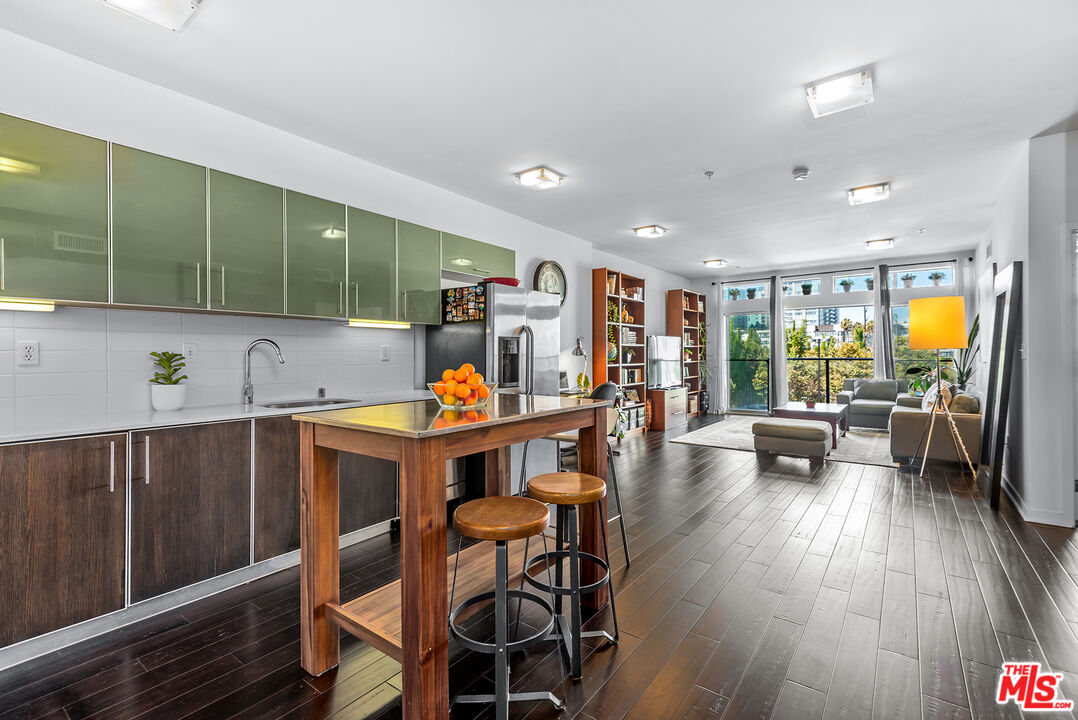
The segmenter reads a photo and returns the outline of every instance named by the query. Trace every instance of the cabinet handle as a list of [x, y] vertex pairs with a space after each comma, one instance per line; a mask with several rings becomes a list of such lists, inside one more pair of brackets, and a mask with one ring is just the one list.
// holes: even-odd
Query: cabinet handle
[[115, 491], [115, 441], [110, 441], [110, 467], [109, 488], [109, 492], [112, 493]]
[[196, 261], [196, 305], [201, 305], [201, 265], [200, 261]]
[[339, 315], [343, 315], [344, 293], [344, 282], [339, 280], [338, 314]]
[[6, 271], [5, 238], [0, 238], [0, 292], [5, 290]]
[[221, 270], [221, 305], [224, 306], [226, 305], [225, 294], [225, 267], [222, 263]]
[[353, 308], [358, 316], [359, 313], [358, 309], [359, 303], [359, 282], [353, 283], [355, 300]]
[[144, 482], [147, 486], [150, 482], [150, 438], [147, 434], [144, 438]]

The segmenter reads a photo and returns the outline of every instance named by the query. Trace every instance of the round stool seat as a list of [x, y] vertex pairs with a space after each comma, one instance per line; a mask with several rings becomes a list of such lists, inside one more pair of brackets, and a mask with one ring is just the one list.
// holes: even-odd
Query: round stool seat
[[549, 525], [549, 510], [544, 504], [534, 499], [516, 496], [494, 496], [473, 500], [462, 504], [454, 512], [454, 526], [462, 535], [477, 539], [495, 541], [521, 539], [542, 533]]
[[581, 505], [593, 503], [604, 497], [606, 493], [606, 484], [602, 479], [589, 474], [573, 472], [556, 472], [534, 476], [527, 482], [527, 492], [530, 497], [542, 502], [558, 505]]

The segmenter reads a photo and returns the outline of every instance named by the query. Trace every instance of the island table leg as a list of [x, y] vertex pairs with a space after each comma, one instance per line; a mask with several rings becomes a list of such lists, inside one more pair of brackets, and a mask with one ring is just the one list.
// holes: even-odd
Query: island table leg
[[301, 665], [310, 675], [318, 676], [339, 664], [339, 628], [326, 618], [325, 604], [339, 602], [339, 483], [337, 450], [315, 446], [315, 424], [302, 422], [300, 427], [301, 635]]
[[446, 465], [444, 436], [402, 441], [400, 472], [401, 520], [401, 592], [403, 716], [406, 720], [447, 720], [449, 711], [448, 658], [447, 537], [445, 470]]
[[[596, 476], [606, 481], [607, 477], [607, 407], [600, 407], [594, 412], [594, 424], [579, 430], [578, 447], [578, 459], [581, 472]], [[604, 558], [602, 532], [604, 519], [607, 515], [607, 496], [598, 502], [580, 509], [581, 528], [580, 533], [580, 550]], [[593, 593], [582, 594], [581, 599], [582, 606], [589, 609], [598, 609], [607, 602], [608, 589], [604, 587]], [[590, 584], [597, 581], [600, 575], [599, 569], [590, 563], [582, 563], [581, 584]]]

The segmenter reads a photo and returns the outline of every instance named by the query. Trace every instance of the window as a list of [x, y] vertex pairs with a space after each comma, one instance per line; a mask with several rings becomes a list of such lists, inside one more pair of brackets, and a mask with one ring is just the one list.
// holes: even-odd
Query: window
[[[893, 349], [895, 368], [895, 377], [899, 379], [907, 379], [907, 370], [913, 367], [935, 368], [935, 350], [911, 350], [909, 340], [909, 309], [907, 305], [892, 307], [892, 319]], [[941, 363], [948, 364], [953, 363], [955, 353], [951, 350], [944, 350], [940, 353]]]
[[[782, 283], [784, 295], [788, 296], [801, 295], [816, 295], [821, 293], [821, 283], [819, 278], [783, 278]], [[806, 292], [806, 285], [809, 291]]]
[[[833, 285], [832, 289], [833, 293], [846, 292], [866, 291], [874, 289], [874, 273], [864, 273], [837, 275], [833, 275]], [[849, 289], [844, 283], [848, 281]]]
[[759, 299], [767, 297], [767, 282], [762, 281], [760, 282], [728, 283], [723, 283], [723, 301], [729, 302], [733, 301]]
[[806, 308], [786, 310], [784, 316], [788, 397], [790, 401], [800, 401], [810, 398], [823, 402], [832, 402], [843, 387], [846, 378], [868, 378], [873, 376], [873, 359], [872, 336], [874, 328], [874, 309], [872, 305]]
[[891, 270], [889, 274], [889, 283], [891, 288], [923, 288], [937, 286], [952, 286], [954, 282], [954, 272], [952, 263], [948, 263], [934, 266], [930, 265], [915, 267], [907, 267]]
[[769, 368], [771, 333], [769, 313], [743, 313], [727, 315], [727, 353], [729, 384], [729, 406], [731, 410], [769, 410]]

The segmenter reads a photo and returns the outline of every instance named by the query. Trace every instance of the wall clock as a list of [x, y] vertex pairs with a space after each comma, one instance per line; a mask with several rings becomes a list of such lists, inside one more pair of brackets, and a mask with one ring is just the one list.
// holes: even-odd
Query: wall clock
[[535, 290], [559, 295], [561, 306], [565, 303], [567, 288], [564, 271], [558, 263], [552, 260], [548, 260], [539, 263], [534, 276], [533, 286]]

